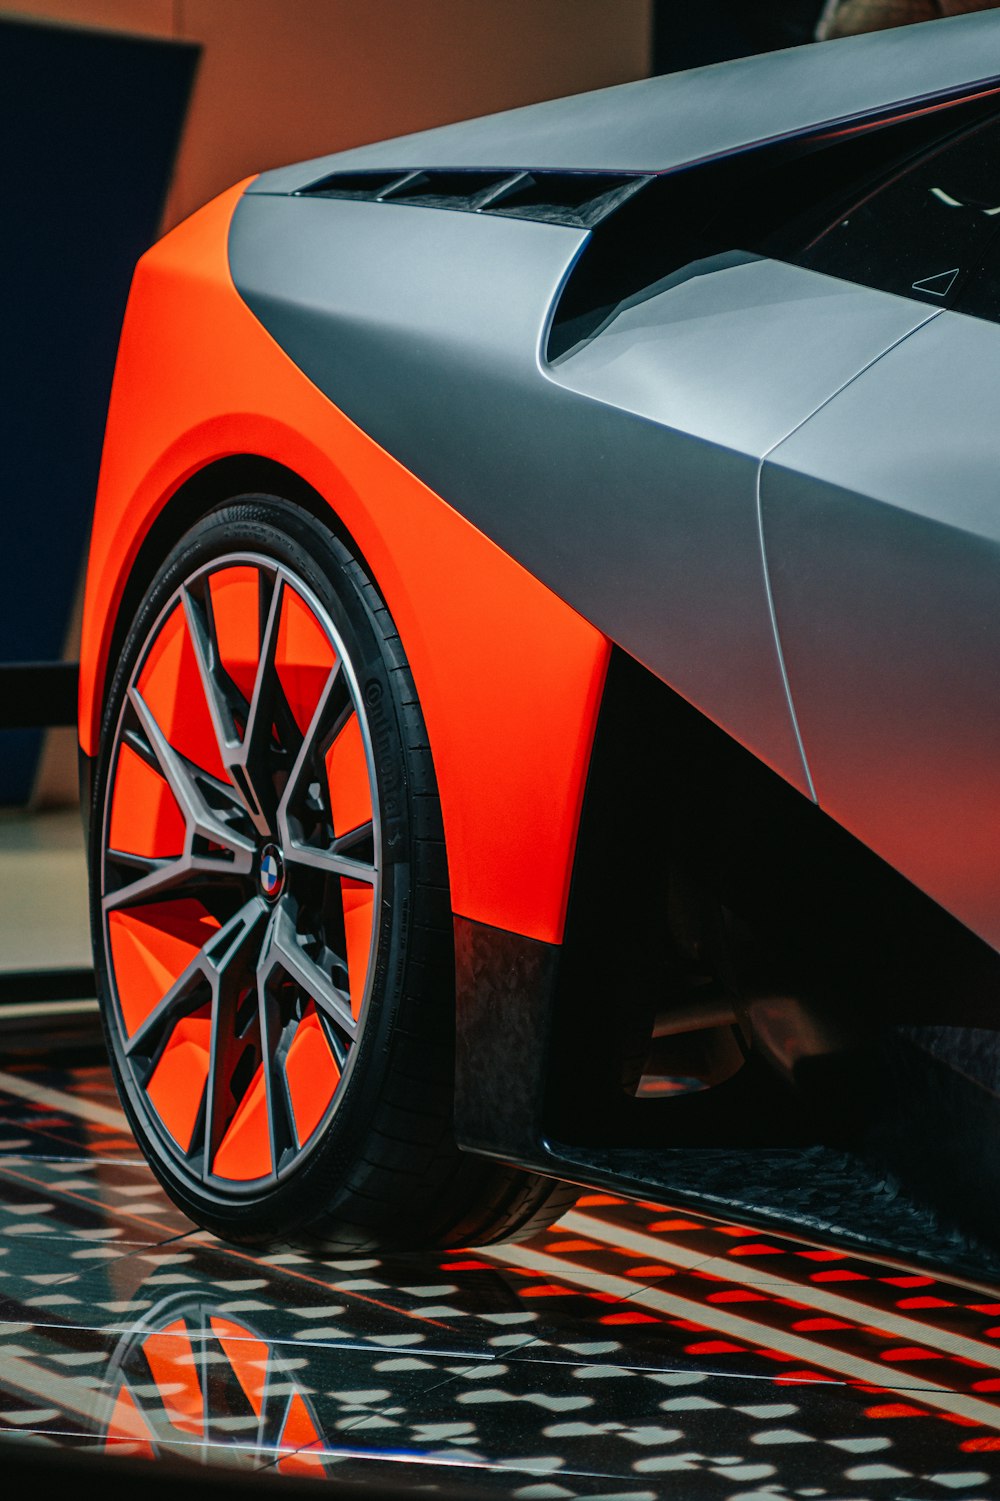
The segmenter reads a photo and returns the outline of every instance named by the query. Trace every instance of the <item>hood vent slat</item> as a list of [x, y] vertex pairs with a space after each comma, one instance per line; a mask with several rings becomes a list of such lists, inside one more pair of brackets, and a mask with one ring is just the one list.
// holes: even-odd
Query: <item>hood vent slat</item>
[[512, 217], [587, 229], [600, 222], [652, 179], [648, 175], [539, 172], [512, 169], [500, 172], [467, 171], [349, 172], [330, 175], [300, 190], [297, 196], [394, 203]]

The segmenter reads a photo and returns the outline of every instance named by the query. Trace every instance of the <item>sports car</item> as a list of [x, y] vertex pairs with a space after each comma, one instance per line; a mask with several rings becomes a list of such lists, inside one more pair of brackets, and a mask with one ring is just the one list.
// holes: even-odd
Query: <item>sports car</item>
[[[1000, 954], [1000, 17], [981, 14], [748, 59], [546, 103], [268, 171], [225, 192], [157, 243], [137, 265], [121, 337], [89, 557], [80, 684], [80, 730], [97, 980], [117, 1085], [138, 1140], [164, 1186], [194, 1220], [235, 1241], [335, 1246], [473, 1244], [528, 1234], [557, 1216], [585, 1182], [648, 1187], [665, 1152], [823, 1146], [897, 1160], [909, 1140], [978, 1227], [995, 1233]], [[943, 1099], [948, 1129], [923, 1125]]]

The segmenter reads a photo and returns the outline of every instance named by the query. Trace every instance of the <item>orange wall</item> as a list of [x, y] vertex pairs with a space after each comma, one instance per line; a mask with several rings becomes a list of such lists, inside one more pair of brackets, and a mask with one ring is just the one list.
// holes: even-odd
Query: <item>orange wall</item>
[[262, 169], [360, 143], [521, 104], [646, 76], [650, 64], [651, 0], [13, 0], [0, 0], [0, 14], [23, 15], [199, 41], [204, 51], [164, 227], [169, 226], [233, 182]]

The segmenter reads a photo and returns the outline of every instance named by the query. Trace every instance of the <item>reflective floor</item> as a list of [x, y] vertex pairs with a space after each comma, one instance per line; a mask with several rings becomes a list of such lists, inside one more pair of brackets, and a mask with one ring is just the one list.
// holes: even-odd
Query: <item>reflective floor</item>
[[227, 1247], [193, 1228], [167, 1200], [135, 1151], [104, 1067], [66, 1069], [9, 1063], [0, 1074], [0, 1428], [34, 1442], [268, 1469], [274, 1474], [413, 1482], [424, 1488], [558, 1501], [561, 1497], [900, 1498], [1000, 1496], [1000, 1290], [678, 1211], [590, 1192], [553, 1230], [525, 1245], [424, 1257], [317, 1259], [291, 1253], [258, 1256]]

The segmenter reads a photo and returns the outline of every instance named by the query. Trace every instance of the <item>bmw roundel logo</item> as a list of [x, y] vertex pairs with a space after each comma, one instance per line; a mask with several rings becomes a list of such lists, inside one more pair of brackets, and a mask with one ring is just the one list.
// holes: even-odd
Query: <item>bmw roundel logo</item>
[[259, 872], [260, 886], [266, 898], [273, 900], [278, 896], [284, 883], [284, 869], [280, 850], [273, 844], [267, 844], [262, 851]]

